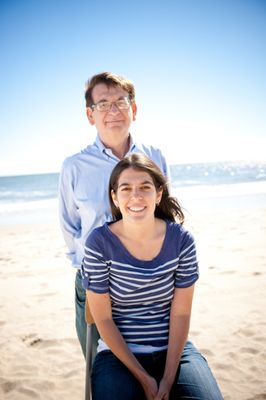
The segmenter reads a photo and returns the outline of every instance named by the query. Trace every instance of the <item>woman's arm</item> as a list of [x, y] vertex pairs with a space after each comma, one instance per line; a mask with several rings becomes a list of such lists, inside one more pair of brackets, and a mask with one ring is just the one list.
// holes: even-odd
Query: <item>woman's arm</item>
[[147, 400], [153, 400], [157, 394], [158, 388], [157, 384], [154, 378], [151, 377], [141, 365], [130, 350], [112, 318], [112, 313], [110, 297], [108, 293], [100, 294], [87, 290], [86, 293], [92, 316], [99, 331], [101, 337], [117, 358], [119, 358], [141, 384], [145, 392]]
[[160, 383], [159, 390], [155, 400], [168, 400], [170, 391], [174, 381], [180, 360], [187, 338], [189, 330], [191, 312], [194, 288], [194, 285], [187, 288], [176, 288], [172, 302], [170, 316], [169, 337], [167, 355], [165, 368], [163, 377]]

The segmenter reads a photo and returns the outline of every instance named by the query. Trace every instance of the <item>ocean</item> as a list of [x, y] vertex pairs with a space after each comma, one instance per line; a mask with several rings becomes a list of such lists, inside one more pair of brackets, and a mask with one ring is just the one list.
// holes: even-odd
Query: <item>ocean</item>
[[[205, 163], [170, 165], [171, 173], [172, 194], [178, 198], [185, 209], [190, 209], [226, 207], [249, 207], [266, 205], [266, 162], [255, 163], [239, 162], [221, 162], [217, 163]], [[55, 173], [43, 174], [0, 177], [0, 224], [25, 222], [38, 222], [57, 219], [57, 199], [59, 174]]]

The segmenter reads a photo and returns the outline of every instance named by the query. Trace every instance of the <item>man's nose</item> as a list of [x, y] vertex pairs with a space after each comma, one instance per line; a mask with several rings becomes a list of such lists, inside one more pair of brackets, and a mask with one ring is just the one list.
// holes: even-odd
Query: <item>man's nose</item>
[[115, 102], [111, 103], [111, 104], [109, 112], [119, 112], [119, 108], [117, 106]]

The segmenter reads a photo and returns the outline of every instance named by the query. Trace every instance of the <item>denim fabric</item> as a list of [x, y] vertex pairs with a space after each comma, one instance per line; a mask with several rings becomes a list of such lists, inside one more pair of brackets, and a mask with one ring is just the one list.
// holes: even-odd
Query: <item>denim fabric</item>
[[[218, 386], [205, 358], [200, 354], [191, 342], [187, 342], [184, 349], [176, 376], [170, 395], [170, 400], [190, 399], [197, 400], [222, 400], [223, 398]], [[97, 354], [92, 371], [92, 394], [93, 400], [145, 400], [145, 396], [142, 387], [129, 371], [110, 351], [106, 350]], [[158, 383], [163, 375], [166, 356], [166, 351], [163, 351], [150, 354], [134, 354], [144, 368], [156, 379]]]
[[[83, 352], [84, 358], [86, 357], [86, 345], [87, 325], [85, 319], [85, 312], [86, 292], [82, 285], [82, 279], [80, 271], [77, 271], [75, 282], [75, 298], [76, 320], [76, 329], [78, 338]], [[92, 328], [92, 359], [94, 359], [96, 355], [99, 336], [95, 323]]]

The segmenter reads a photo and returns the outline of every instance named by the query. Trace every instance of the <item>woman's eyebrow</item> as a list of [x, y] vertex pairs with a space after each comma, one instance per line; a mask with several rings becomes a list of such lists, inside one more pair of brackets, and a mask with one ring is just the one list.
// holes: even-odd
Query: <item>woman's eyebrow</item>
[[119, 187], [128, 186], [131, 184], [124, 182], [126, 183], [122, 183], [117, 186]]
[[[151, 184], [152, 186], [153, 182], [153, 181], [146, 180], [141, 182], [140, 181], [139, 185]], [[131, 184], [132, 183], [123, 182], [117, 186], [120, 187], [118, 188], [125, 186], [130, 186]]]

